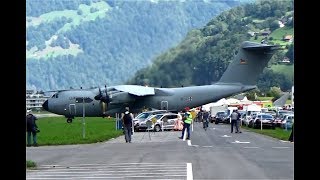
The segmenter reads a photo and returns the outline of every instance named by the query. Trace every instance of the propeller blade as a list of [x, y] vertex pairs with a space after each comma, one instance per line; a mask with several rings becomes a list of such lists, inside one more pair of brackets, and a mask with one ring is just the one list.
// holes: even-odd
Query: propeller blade
[[101, 89], [99, 87], [99, 94], [94, 97], [95, 100], [101, 100], [102, 96]]
[[102, 92], [100, 88], [99, 89], [99, 94], [94, 97], [95, 100], [99, 100], [107, 104], [107, 107], [110, 101], [110, 98], [107, 92], [107, 87], [103, 93]]

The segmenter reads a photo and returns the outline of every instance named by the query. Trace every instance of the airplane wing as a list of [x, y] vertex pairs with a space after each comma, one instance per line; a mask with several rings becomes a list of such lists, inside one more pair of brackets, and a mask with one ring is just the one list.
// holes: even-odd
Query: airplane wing
[[128, 92], [130, 94], [138, 96], [155, 95], [155, 93], [154, 88], [150, 87], [141, 86], [137, 85], [117, 85], [119, 86], [114, 86], [114, 90], [115, 89], [119, 91]]

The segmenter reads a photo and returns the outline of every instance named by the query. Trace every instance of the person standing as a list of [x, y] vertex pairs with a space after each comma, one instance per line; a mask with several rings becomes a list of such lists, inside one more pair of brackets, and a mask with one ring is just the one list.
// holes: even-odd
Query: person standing
[[241, 118], [240, 120], [241, 114], [237, 111], [239, 110], [235, 110], [237, 114], [236, 128], [236, 133], [242, 133], [240, 128]]
[[31, 113], [26, 116], [26, 123], [27, 139], [27, 147], [30, 147], [32, 143], [31, 142], [31, 137], [32, 135], [33, 142], [33, 146], [37, 147], [38, 146], [37, 141], [37, 133], [40, 132], [36, 123], [37, 118], [32, 114]]
[[125, 133], [125, 140], [127, 144], [128, 142], [131, 143], [132, 127], [132, 119], [133, 121], [131, 114], [130, 115], [129, 111], [126, 111], [122, 119], [124, 131]]
[[238, 113], [236, 113], [236, 110], [233, 110], [232, 114], [231, 112], [231, 118], [230, 116], [231, 120], [231, 133], [233, 133], [233, 127], [235, 126], [236, 129], [236, 125], [238, 117]]
[[209, 112], [205, 110], [203, 110], [203, 116], [202, 114], [203, 123], [203, 127], [206, 131], [207, 130], [209, 122]]
[[192, 120], [192, 115], [189, 111], [188, 112], [186, 108], [183, 112], [184, 112], [183, 123], [182, 136], [178, 138], [180, 139], [183, 139], [185, 131], [186, 128], [187, 130], [187, 138], [185, 139], [189, 140], [191, 136], [190, 133], [190, 128], [193, 118]]

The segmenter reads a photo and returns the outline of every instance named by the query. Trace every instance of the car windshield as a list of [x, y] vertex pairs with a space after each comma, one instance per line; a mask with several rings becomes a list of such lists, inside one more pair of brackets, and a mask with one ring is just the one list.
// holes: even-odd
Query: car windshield
[[217, 114], [216, 114], [218, 117], [223, 116], [227, 113], [224, 112], [217, 112]]
[[271, 115], [264, 114], [263, 116], [262, 114], [262, 119], [273, 119], [273, 116]]
[[149, 113], [141, 113], [135, 118], [138, 119], [145, 119], [151, 114]]
[[278, 112], [280, 117], [281, 117], [285, 114], [293, 114], [293, 112], [291, 111], [280, 111]]

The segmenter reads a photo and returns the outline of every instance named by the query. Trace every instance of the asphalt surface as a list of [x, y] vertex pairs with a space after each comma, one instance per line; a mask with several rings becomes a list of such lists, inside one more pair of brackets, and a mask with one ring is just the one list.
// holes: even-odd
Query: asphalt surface
[[28, 147], [26, 155], [28, 160], [35, 161], [38, 165], [37, 170], [27, 170], [27, 179], [189, 179], [247, 179], [256, 180], [273, 179], [290, 180], [294, 179], [294, 144], [244, 130], [242, 134], [230, 133], [230, 125], [225, 125], [221, 124], [217, 125], [209, 123], [209, 129], [205, 131], [200, 123], [195, 123], [190, 141], [184, 141], [177, 138], [181, 135], [181, 131], [170, 131], [153, 133], [143, 132], [134, 133], [132, 137], [132, 143], [126, 143], [123, 136], [101, 143], [80, 145]]

